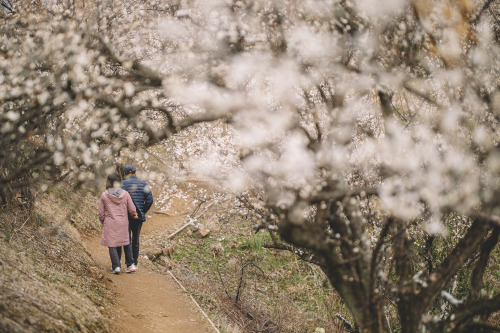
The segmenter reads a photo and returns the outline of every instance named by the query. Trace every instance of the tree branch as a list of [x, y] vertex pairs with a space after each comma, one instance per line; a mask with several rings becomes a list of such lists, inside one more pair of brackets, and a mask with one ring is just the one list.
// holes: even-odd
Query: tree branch
[[385, 241], [384, 239], [388, 233], [390, 228], [394, 222], [394, 218], [390, 217], [385, 223], [378, 237], [376, 245], [373, 250], [371, 259], [370, 268], [370, 274], [369, 289], [371, 294], [370, 299], [371, 300], [373, 299], [373, 295], [375, 283], [376, 270], [378, 255]]
[[212, 122], [218, 120], [224, 120], [228, 122], [232, 120], [232, 113], [217, 113], [213, 112], [213, 113], [206, 112], [206, 113], [199, 114], [191, 116], [182, 120], [173, 126], [176, 128], [176, 131], [180, 131], [180, 130], [191, 126], [197, 123]]
[[251, 265], [255, 267], [261, 272], [262, 276], [265, 276], [264, 272], [259, 266], [252, 262], [247, 262], [243, 264], [241, 268], [241, 272], [240, 279], [235, 299], [235, 304], [237, 304], [238, 303], [240, 299], [241, 289], [243, 284], [243, 280], [245, 268]]
[[340, 201], [347, 197], [359, 196], [360, 195], [364, 196], [377, 195], [378, 193], [377, 189], [373, 188], [363, 187], [361, 188], [357, 188], [345, 190], [331, 191], [326, 192], [326, 191], [319, 192], [319, 193], [308, 198], [308, 201], [312, 204], [319, 203], [322, 201], [328, 201], [335, 202]]
[[488, 10], [491, 5], [494, 1], [495, 0], [490, 0], [486, 1], [479, 12], [476, 16], [471, 22], [472, 25], [476, 25], [478, 23], [482, 16], [485, 11]]
[[483, 299], [470, 301], [466, 302], [459, 306], [457, 308], [454, 314], [454, 320], [452, 320], [456, 323], [462, 323], [473, 317], [477, 315], [481, 315], [488, 316], [500, 309], [500, 294], [498, 294], [494, 297], [489, 299]]
[[305, 262], [306, 262], [320, 266], [318, 261], [315, 258], [314, 254], [305, 251], [283, 243], [277, 242], [273, 242], [273, 244], [264, 244], [263, 247], [266, 248], [287, 251], [293, 253], [299, 257], [299, 258]]
[[116, 52], [112, 48], [105, 40], [102, 36], [98, 35], [92, 35], [92, 37], [96, 38], [99, 42], [103, 49], [103, 53], [107, 54], [111, 59], [125, 68], [133, 70], [141, 77], [150, 85], [160, 87], [162, 86], [163, 78], [162, 76], [158, 75], [158, 73], [145, 66], [141, 64], [137, 60], [129, 61], [124, 59]]
[[484, 273], [486, 269], [489, 257], [492, 251], [498, 242], [500, 231], [500, 227], [496, 227], [491, 233], [490, 237], [484, 242], [481, 248], [479, 260], [475, 264], [471, 274], [469, 295], [469, 299], [477, 299], [479, 294], [480, 289], [482, 284]]
[[420, 294], [419, 300], [423, 307], [421, 311], [431, 308], [432, 303], [451, 278], [453, 277], [466, 261], [477, 249], [479, 245], [483, 242], [485, 237], [490, 229], [489, 224], [485, 221], [481, 219], [476, 219], [463, 238], [462, 237], [453, 250], [435, 270], [430, 276], [428, 287], [423, 289]]

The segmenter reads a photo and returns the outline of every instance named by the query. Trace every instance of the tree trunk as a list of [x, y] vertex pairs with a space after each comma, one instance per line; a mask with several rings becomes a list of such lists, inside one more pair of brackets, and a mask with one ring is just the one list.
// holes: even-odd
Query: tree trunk
[[[349, 281], [342, 277], [346, 277], [344, 269], [333, 269], [324, 271], [332, 285], [340, 295], [348, 307], [354, 319], [355, 332], [366, 333], [389, 333], [391, 331], [385, 318], [383, 298], [376, 295], [377, 299], [370, 301], [369, 296], [371, 294], [366, 286], [368, 281]], [[328, 267], [335, 267], [334, 264]]]
[[397, 304], [402, 328], [401, 333], [416, 333], [420, 322], [420, 318], [423, 311], [416, 301], [416, 294], [414, 290], [411, 289], [416, 286], [412, 283], [407, 283], [412, 280], [414, 273], [411, 258], [409, 253], [410, 243], [409, 239], [407, 237], [405, 229], [401, 231], [397, 228], [393, 231], [396, 236], [394, 242], [394, 252], [395, 268], [398, 281], [398, 299]]

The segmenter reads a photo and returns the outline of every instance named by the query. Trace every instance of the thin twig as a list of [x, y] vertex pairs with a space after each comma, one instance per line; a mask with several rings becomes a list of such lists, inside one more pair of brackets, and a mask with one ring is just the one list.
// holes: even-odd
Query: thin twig
[[219, 270], [219, 267], [217, 267], [217, 272], [220, 280], [223, 287], [224, 291], [229, 299], [231, 299], [231, 296], [230, 296], [228, 291], [227, 290], [224, 280], [223, 280]]
[[247, 262], [243, 264], [241, 270], [240, 281], [238, 286], [236, 295], [235, 300], [235, 304], [237, 304], [240, 298], [240, 294], [241, 288], [243, 284], [244, 271], [246, 267], [251, 265], [257, 268], [261, 272], [263, 276], [265, 275], [262, 269], [258, 266], [252, 262]]

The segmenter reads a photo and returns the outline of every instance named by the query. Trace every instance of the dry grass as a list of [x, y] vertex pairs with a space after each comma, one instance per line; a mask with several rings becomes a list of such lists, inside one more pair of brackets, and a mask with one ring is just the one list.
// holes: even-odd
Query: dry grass
[[[109, 331], [105, 313], [112, 296], [108, 290], [102, 273], [82, 246], [75, 224], [86, 230], [93, 222], [76, 216], [69, 200], [58, 199], [51, 195], [45, 195], [37, 204], [34, 212], [26, 213], [22, 208], [0, 213], [0, 250], [2, 254], [0, 262], [0, 332], [105, 332]], [[83, 198], [77, 202], [83, 206], [92, 204]], [[69, 217], [73, 217], [73, 223]]]
[[171, 269], [174, 274], [209, 313], [211, 318], [223, 332], [267, 332], [271, 333], [314, 332], [319, 326], [332, 333], [343, 332], [341, 325], [334, 317], [337, 311], [347, 318], [348, 313], [319, 268], [299, 260], [291, 253], [264, 248], [262, 245], [270, 240], [263, 230], [256, 235], [253, 228], [255, 222], [233, 214], [228, 217], [229, 201], [222, 201], [212, 206], [197, 220], [212, 231], [207, 238], [197, 239], [187, 228], [172, 240], [166, 240], [166, 235], [155, 234], [154, 239], [145, 240], [144, 244], [151, 246], [156, 242], [159, 248], [168, 244], [170, 258], [159, 257], [155, 262], [159, 270]]
[[98, 202], [100, 193], [95, 193], [83, 190], [74, 190], [66, 186], [52, 187], [45, 193], [37, 196], [36, 205], [37, 212], [42, 215], [51, 223], [56, 223], [67, 222], [77, 229], [83, 235], [92, 234], [101, 231], [101, 225], [98, 219]]

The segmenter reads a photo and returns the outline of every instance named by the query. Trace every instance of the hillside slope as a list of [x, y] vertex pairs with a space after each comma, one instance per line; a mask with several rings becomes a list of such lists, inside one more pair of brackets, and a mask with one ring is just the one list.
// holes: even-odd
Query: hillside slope
[[106, 332], [110, 331], [105, 310], [111, 305], [113, 297], [103, 273], [82, 245], [78, 231], [87, 232], [93, 229], [93, 213], [91, 209], [93, 196], [79, 197], [79, 205], [71, 204], [76, 197], [59, 189], [55, 189], [49, 194], [39, 197], [33, 212], [27, 212], [21, 207], [7, 213], [3, 211], [0, 216], [0, 331], [5, 332]]

